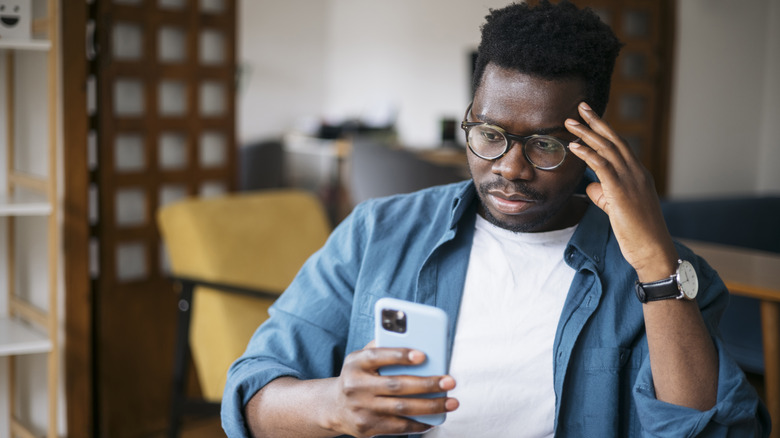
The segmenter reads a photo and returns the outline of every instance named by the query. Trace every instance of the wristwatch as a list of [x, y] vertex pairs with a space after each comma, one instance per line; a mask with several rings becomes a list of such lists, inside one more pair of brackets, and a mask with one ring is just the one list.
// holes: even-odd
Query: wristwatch
[[636, 295], [640, 302], [644, 303], [669, 299], [681, 299], [692, 300], [696, 297], [698, 290], [698, 278], [695, 270], [690, 262], [683, 260], [678, 260], [678, 267], [676, 273], [665, 279], [648, 283], [642, 283], [637, 280], [635, 287]]

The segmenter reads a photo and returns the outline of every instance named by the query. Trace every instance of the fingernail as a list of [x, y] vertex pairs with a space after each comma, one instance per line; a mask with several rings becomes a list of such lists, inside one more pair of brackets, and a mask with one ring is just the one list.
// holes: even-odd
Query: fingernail
[[591, 107], [586, 103], [585, 102], [581, 102], [580, 104], [580, 108], [582, 108], [584, 110], [591, 111]]
[[574, 142], [570, 142], [569, 144], [569, 148], [572, 149], [576, 149], [580, 147], [581, 145], [580, 143]]
[[581, 124], [577, 121], [573, 119], [567, 119], [565, 122], [567, 125], [574, 126], [580, 125]]
[[413, 350], [414, 351], [410, 351], [408, 355], [408, 359], [412, 362], [420, 362], [424, 359], [424, 355], [423, 353], [419, 351]]
[[450, 390], [454, 388], [455, 386], [455, 382], [453, 378], [449, 376], [446, 376], [441, 379], [440, 380], [439, 385], [442, 390]]

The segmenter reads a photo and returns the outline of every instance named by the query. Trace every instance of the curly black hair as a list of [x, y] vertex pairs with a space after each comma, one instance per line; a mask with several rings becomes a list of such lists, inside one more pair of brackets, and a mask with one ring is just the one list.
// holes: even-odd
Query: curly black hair
[[605, 111], [609, 96], [611, 77], [616, 58], [622, 45], [609, 27], [589, 8], [581, 9], [565, 0], [557, 4], [542, 0], [536, 7], [515, 3], [500, 9], [491, 9], [481, 29], [482, 37], [478, 50], [474, 73], [474, 91], [480, 85], [486, 66], [491, 63], [503, 68], [508, 68], [530, 75], [553, 80], [573, 78], [585, 79], [586, 87], [586, 98], [591, 107], [600, 115]]

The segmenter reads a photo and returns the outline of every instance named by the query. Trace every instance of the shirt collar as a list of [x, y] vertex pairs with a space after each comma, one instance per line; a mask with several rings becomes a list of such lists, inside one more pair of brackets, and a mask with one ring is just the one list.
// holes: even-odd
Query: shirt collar
[[[611, 235], [611, 230], [608, 216], [599, 208], [590, 202], [585, 213], [569, 243], [566, 253], [568, 263], [572, 264], [569, 255], [573, 250], [579, 253], [601, 270], [604, 262], [607, 242]], [[452, 203], [450, 219], [450, 230], [455, 229], [467, 212], [477, 212], [471, 208], [477, 200], [476, 188], [472, 180], [463, 182]], [[582, 263], [576, 263], [578, 268]]]
[[461, 182], [461, 186], [453, 200], [451, 209], [450, 220], [450, 229], [455, 229], [465, 214], [470, 211], [476, 211], [470, 208], [476, 201], [476, 189], [472, 180]]
[[596, 266], [598, 270], [602, 270], [605, 257], [607, 243], [612, 235], [608, 216], [599, 208], [590, 202], [585, 213], [569, 243], [566, 252], [566, 262], [575, 269], [583, 265], [574, 260], [573, 253], [576, 251]]

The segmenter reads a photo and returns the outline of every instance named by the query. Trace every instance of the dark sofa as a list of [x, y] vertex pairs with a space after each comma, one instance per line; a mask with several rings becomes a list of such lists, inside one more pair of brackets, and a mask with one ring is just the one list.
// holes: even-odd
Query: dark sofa
[[[753, 196], [696, 199], [662, 200], [662, 207], [667, 226], [674, 237], [742, 247], [771, 252], [780, 253], [780, 196]], [[745, 371], [758, 374], [764, 374], [764, 362], [759, 305], [758, 300], [740, 296], [732, 295], [720, 327], [727, 348]]]

